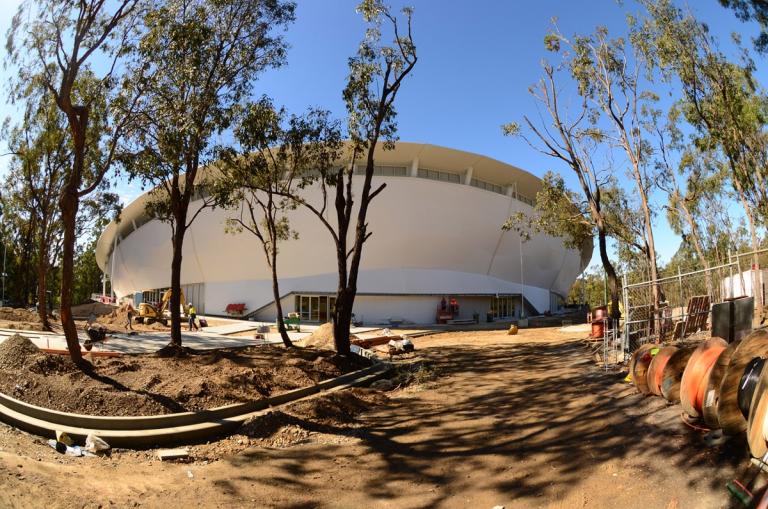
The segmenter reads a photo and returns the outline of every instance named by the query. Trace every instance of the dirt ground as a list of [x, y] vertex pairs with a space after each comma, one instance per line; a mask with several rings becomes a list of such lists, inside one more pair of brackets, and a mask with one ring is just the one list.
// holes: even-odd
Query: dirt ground
[[501, 331], [449, 333], [415, 339], [417, 351], [410, 359], [421, 367], [410, 371], [411, 385], [382, 394], [371, 390], [346, 391], [302, 401], [253, 422], [228, 440], [191, 447], [192, 462], [160, 464], [149, 451], [115, 451], [110, 458], [72, 458], [59, 455], [35, 438], [1, 426], [0, 431], [0, 507], [38, 507], [44, 499], [48, 507], [386, 507], [573, 508], [714, 508], [730, 506], [725, 483], [735, 477], [745, 480], [742, 469], [749, 462], [743, 441], [736, 439], [718, 448], [705, 448], [701, 433], [682, 424], [679, 406], [667, 405], [660, 399], [637, 395], [619, 373], [606, 373], [594, 365], [579, 339], [552, 329], [528, 329], [513, 337]]
[[64, 356], [43, 353], [22, 336], [13, 336], [0, 345], [0, 391], [26, 402], [62, 411], [95, 415], [151, 415], [208, 409], [228, 404], [252, 400], [307, 386], [362, 367], [361, 363], [340, 360], [333, 352], [309, 348], [288, 350], [278, 346], [266, 346], [219, 350], [170, 359], [149, 355], [126, 355], [116, 358], [93, 358], [93, 372], [86, 373], [78, 369]]

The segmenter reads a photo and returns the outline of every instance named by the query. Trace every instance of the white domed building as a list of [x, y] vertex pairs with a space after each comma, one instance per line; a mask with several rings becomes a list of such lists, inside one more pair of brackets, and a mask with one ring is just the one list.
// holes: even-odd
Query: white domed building
[[[385, 180], [387, 188], [373, 200], [368, 213], [370, 237], [364, 247], [354, 311], [357, 319], [367, 324], [383, 324], [395, 319], [420, 324], [433, 324], [442, 299], [456, 298], [459, 305], [458, 319], [471, 319], [476, 312], [484, 321], [488, 312], [498, 319], [519, 317], [523, 301], [528, 315], [558, 310], [571, 285], [592, 258], [591, 242], [580, 250], [566, 249], [561, 239], [539, 234], [523, 244], [515, 231], [502, 232], [501, 225], [513, 212], [533, 213], [532, 203], [542, 183], [537, 177], [516, 167], [480, 155], [427, 144], [397, 142], [395, 150], [377, 152], [374, 182]], [[250, 316], [267, 322], [276, 319], [269, 271], [258, 240], [250, 233], [226, 234], [224, 224], [234, 212], [220, 209], [204, 210], [186, 233], [183, 255], [182, 286], [188, 300], [193, 302], [201, 314], [224, 315], [227, 304], [244, 303]], [[146, 193], [124, 208], [119, 222], [110, 222], [97, 243], [98, 266], [110, 277], [117, 298], [132, 297], [135, 301], [157, 301], [161, 292], [170, 286], [171, 226], [146, 216], [145, 207], [148, 197]], [[289, 213], [290, 222], [300, 238], [279, 244], [278, 269], [284, 314], [298, 312], [303, 322], [327, 322], [337, 285], [335, 248], [329, 234], [312, 213], [300, 208]], [[354, 176], [354, 187], [359, 193], [364, 177]], [[319, 188], [305, 190], [308, 201]]]

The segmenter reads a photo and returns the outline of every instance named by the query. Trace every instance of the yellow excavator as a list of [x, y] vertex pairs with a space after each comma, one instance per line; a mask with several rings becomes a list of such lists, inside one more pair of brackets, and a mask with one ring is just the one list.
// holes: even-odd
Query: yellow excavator
[[[142, 323], [151, 324], [155, 322], [160, 322], [166, 327], [170, 318], [170, 312], [168, 309], [172, 293], [172, 289], [168, 289], [163, 295], [159, 308], [154, 304], [143, 302], [138, 305], [138, 313], [134, 320], [138, 323]], [[185, 296], [182, 290], [180, 299], [181, 305], [181, 310], [184, 317], [188, 316], [188, 309]]]

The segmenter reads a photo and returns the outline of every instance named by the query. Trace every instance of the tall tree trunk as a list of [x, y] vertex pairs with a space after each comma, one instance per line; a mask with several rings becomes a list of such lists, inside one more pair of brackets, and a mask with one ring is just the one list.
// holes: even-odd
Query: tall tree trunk
[[78, 365], [84, 365], [76, 327], [71, 311], [73, 290], [72, 285], [74, 278], [74, 256], [76, 237], [75, 232], [76, 220], [79, 204], [77, 186], [69, 182], [64, 190], [60, 202], [62, 223], [64, 230], [62, 250], [62, 263], [61, 302], [60, 317], [69, 353], [73, 362]]
[[334, 311], [334, 321], [333, 325], [334, 333], [334, 341], [336, 350], [339, 355], [349, 355], [351, 351], [349, 337], [352, 319], [353, 299], [350, 299], [350, 295], [347, 289], [338, 288]]
[[50, 331], [50, 324], [48, 320], [47, 303], [47, 284], [48, 262], [48, 250], [46, 244], [46, 232], [42, 231], [40, 236], [40, 240], [38, 248], [38, 256], [37, 273], [38, 283], [37, 287], [38, 313], [42, 324], [45, 331]]
[[283, 313], [276, 265], [277, 261], [277, 253], [275, 236], [277, 232], [273, 232], [273, 236], [271, 252], [271, 256], [272, 284], [273, 294], [276, 310], [278, 330], [285, 347], [290, 348], [294, 346], [288, 334], [283, 317]]
[[619, 308], [619, 287], [616, 272], [609, 258], [607, 247], [607, 236], [605, 230], [605, 226], [601, 219], [598, 223], [598, 236], [600, 257], [607, 277], [611, 303], [611, 320], [617, 325], [621, 315]]
[[169, 300], [169, 304], [171, 317], [171, 340], [170, 345], [177, 347], [182, 347], [181, 324], [181, 286], [180, 282], [182, 262], [182, 253], [185, 230], [185, 225], [186, 217], [183, 217], [180, 221], [177, 217], [173, 238], [173, 249], [171, 269], [171, 295]]

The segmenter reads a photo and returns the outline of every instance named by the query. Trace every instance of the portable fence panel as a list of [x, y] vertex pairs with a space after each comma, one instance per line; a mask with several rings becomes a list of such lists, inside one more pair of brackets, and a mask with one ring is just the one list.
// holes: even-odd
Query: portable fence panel
[[623, 298], [623, 325], [625, 354], [630, 354], [644, 343], [667, 341], [682, 339], [702, 330], [708, 330], [711, 325], [711, 306], [733, 296], [731, 285], [723, 284], [731, 275], [738, 274], [738, 264], [734, 262], [702, 270], [678, 274], [659, 278], [655, 284], [650, 281], [623, 285]]

